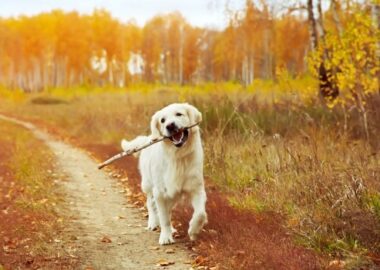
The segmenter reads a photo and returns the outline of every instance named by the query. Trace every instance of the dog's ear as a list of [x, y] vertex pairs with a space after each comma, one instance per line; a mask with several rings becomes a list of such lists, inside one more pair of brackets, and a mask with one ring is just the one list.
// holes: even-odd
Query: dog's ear
[[159, 111], [152, 116], [150, 125], [151, 131], [151, 135], [155, 138], [160, 137], [161, 135], [159, 127]]
[[202, 115], [200, 111], [195, 107], [187, 103], [183, 104], [185, 105], [187, 113], [191, 122], [191, 124], [200, 123], [202, 120]]

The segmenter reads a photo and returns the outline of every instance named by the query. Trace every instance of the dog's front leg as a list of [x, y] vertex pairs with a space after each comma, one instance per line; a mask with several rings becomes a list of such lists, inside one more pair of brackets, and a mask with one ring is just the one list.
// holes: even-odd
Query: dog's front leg
[[171, 222], [170, 219], [170, 213], [172, 205], [171, 205], [170, 201], [160, 196], [160, 197], [155, 198], [157, 207], [159, 219], [161, 230], [159, 241], [159, 244], [164, 245], [174, 243], [174, 240], [172, 236]]
[[195, 240], [197, 236], [203, 227], [207, 222], [207, 215], [205, 210], [206, 200], [206, 195], [205, 191], [202, 189], [192, 194], [191, 198], [191, 202], [194, 209], [194, 211], [191, 221], [190, 219], [188, 234], [191, 240]]
[[147, 229], [150, 230], [155, 230], [158, 225], [159, 227], [159, 219], [157, 213], [156, 204], [154, 200], [153, 196], [151, 193], [147, 193], [147, 200], [148, 218], [148, 224]]

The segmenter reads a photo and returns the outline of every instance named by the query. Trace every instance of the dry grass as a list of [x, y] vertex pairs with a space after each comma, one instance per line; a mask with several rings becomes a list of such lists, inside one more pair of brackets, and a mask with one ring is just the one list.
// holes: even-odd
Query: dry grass
[[[379, 133], [379, 102], [374, 99], [371, 111], [371, 143], [365, 141], [355, 111], [346, 114], [338, 108], [331, 111], [312, 101], [300, 103], [300, 96], [283, 96], [279, 102], [276, 98], [258, 99], [255, 92], [242, 90], [214, 91], [198, 89], [191, 92], [189, 88], [170, 90], [160, 88], [154, 91], [105, 92], [81, 93], [75, 96], [75, 91], [67, 95], [61, 92], [44, 96], [54, 98], [54, 105], [42, 105], [31, 102], [36, 97], [27, 97], [17, 108], [10, 103], [3, 103], [3, 109], [13, 114], [37, 121], [42, 121], [51, 127], [57, 127], [69, 137], [78, 138], [83, 142], [118, 145], [121, 138], [125, 136], [129, 138], [148, 131], [149, 118], [155, 110], [173, 101], [187, 101], [193, 103], [203, 112], [204, 120], [202, 124], [206, 156], [206, 176], [229, 196], [230, 203], [236, 207], [261, 212], [275, 211], [284, 215], [288, 227], [294, 231], [300, 243], [336, 258], [346, 258], [349, 267], [371, 264], [370, 259], [378, 260], [380, 237], [379, 227], [380, 217], [380, 175], [379, 143], [376, 139]], [[57, 102], [57, 98], [64, 102]]]

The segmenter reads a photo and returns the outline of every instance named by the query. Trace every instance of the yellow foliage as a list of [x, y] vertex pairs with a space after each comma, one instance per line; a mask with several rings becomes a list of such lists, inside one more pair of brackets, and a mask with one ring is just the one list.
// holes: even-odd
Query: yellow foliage
[[4, 88], [0, 87], [0, 99], [10, 100], [17, 103], [24, 101], [27, 95], [23, 91], [18, 89], [10, 91]]
[[372, 24], [371, 15], [359, 10], [353, 14], [352, 18], [347, 24], [341, 36], [338, 35], [332, 31], [327, 31], [325, 38], [320, 43], [318, 48], [309, 57], [309, 65], [314, 76], [318, 76], [318, 69], [323, 62], [326, 69], [333, 72], [332, 79], [337, 85], [340, 92], [339, 98], [327, 106], [332, 107], [339, 103], [344, 103], [354, 101], [358, 107], [361, 107], [363, 102], [369, 94], [379, 91], [379, 81], [376, 75], [379, 70], [379, 64], [376, 50], [380, 35], [378, 30]]

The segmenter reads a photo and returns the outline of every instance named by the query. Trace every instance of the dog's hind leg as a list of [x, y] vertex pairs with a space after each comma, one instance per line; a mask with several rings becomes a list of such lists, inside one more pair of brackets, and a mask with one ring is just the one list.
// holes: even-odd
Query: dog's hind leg
[[154, 200], [153, 195], [150, 193], [148, 193], [147, 196], [147, 200], [148, 218], [148, 224], [147, 228], [148, 230], [152, 230], [156, 229], [159, 225], [159, 222], [157, 213], [156, 204]]
[[193, 194], [191, 198], [191, 202], [194, 209], [194, 212], [191, 220], [190, 220], [188, 233], [191, 240], [195, 240], [197, 236], [207, 222], [207, 215], [205, 210], [206, 198], [206, 194], [204, 190], [199, 190], [199, 191]]

